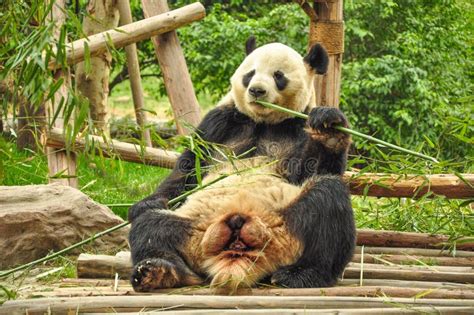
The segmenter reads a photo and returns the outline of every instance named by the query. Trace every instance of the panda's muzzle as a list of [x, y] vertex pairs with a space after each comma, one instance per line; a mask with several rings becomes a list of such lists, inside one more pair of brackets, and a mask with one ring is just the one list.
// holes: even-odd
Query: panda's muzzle
[[226, 220], [226, 224], [232, 230], [229, 240], [222, 250], [227, 251], [249, 251], [254, 249], [244, 242], [241, 236], [241, 230], [245, 223], [246, 223], [246, 219], [242, 216], [237, 213]]
[[267, 92], [266, 90], [260, 87], [257, 87], [253, 86], [248, 89], [249, 94], [255, 98], [257, 101], [257, 99], [261, 99], [262, 97], [266, 96]]

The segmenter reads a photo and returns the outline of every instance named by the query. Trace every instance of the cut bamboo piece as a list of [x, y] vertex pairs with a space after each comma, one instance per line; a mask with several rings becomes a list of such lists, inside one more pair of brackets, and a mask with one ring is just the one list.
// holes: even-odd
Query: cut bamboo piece
[[[405, 255], [414, 255], [432, 257], [461, 257], [474, 258], [474, 251], [457, 250], [453, 252], [447, 250], [435, 249], [412, 248], [396, 247], [378, 247], [364, 246], [364, 254], [382, 254]], [[355, 250], [355, 254], [361, 254], [361, 246], [357, 246]]]
[[[421, 197], [430, 192], [436, 195], [445, 196], [451, 198], [474, 198], [474, 174], [463, 174], [463, 180], [458, 176], [449, 174], [417, 175], [376, 174], [375, 173], [359, 174], [355, 172], [345, 172], [344, 178], [349, 184], [352, 194], [382, 197], [405, 197], [412, 198]], [[463, 181], [467, 181], [470, 185], [467, 184]]]
[[[178, 9], [120, 27], [116, 29], [96, 34], [73, 42], [67, 45], [66, 50], [66, 62], [69, 64], [74, 64], [84, 60], [86, 51], [90, 52], [90, 56], [95, 56], [100, 54], [107, 50], [109, 45], [113, 44], [114, 48], [118, 48], [150, 38], [159, 34], [165, 33], [201, 19], [205, 17], [205, 10], [202, 4], [197, 2]], [[49, 68], [55, 69], [62, 66], [53, 59], [49, 63]]]
[[[136, 44], [133, 43], [125, 47], [128, 71], [134, 106], [136, 120], [141, 132], [142, 137], [147, 147], [152, 147], [150, 132], [150, 130], [145, 128], [147, 121], [145, 112], [143, 110], [145, 104], [139, 64]], [[123, 25], [131, 24], [133, 22], [129, 0], [117, 0], [117, 6], [120, 13], [120, 23]]]
[[[440, 266], [465, 266], [474, 267], [474, 258], [462, 257], [443, 257], [423, 256], [401, 255], [372, 254], [365, 253], [363, 259], [364, 263], [381, 264], [389, 263], [398, 264], [419, 264], [423, 263], [429, 265]], [[361, 254], [355, 254], [352, 259], [353, 262], [361, 262]]]
[[[74, 150], [92, 149], [90, 148], [100, 149], [105, 156], [116, 156], [125, 161], [141, 163], [158, 166], [166, 168], [173, 168], [179, 155], [179, 154], [172, 151], [168, 151], [156, 148], [142, 147], [138, 145], [112, 140], [105, 142], [103, 138], [98, 136], [89, 135], [82, 138], [80, 136], [75, 140], [74, 145], [69, 149]], [[53, 148], [64, 148], [67, 144], [62, 129], [53, 128], [48, 133], [45, 140], [46, 144]]]
[[[394, 247], [430, 248], [438, 248], [449, 247], [449, 237], [445, 235], [433, 235], [425, 233], [404, 232], [362, 229], [357, 229], [357, 244], [360, 245], [371, 246]], [[456, 245], [456, 249], [469, 250], [474, 250], [474, 245], [473, 241], [468, 243], [460, 243]], [[463, 241], [468, 239], [462, 239], [457, 241]]]
[[[163, 77], [168, 97], [171, 104], [177, 129], [179, 134], [190, 134], [193, 130], [186, 129], [186, 123], [196, 128], [201, 120], [199, 104], [195, 95], [194, 89], [176, 31], [172, 31], [153, 37], [152, 40]], [[142, 6], [145, 17], [149, 18], [170, 11], [166, 0], [142, 0]]]
[[289, 297], [259, 296], [221, 296], [217, 298], [213, 296], [154, 295], [149, 296], [121, 296], [99, 297], [49, 298], [42, 298], [27, 300], [18, 300], [8, 301], [4, 303], [1, 310], [4, 314], [21, 313], [25, 314], [50, 312], [55, 313], [65, 313], [69, 311], [94, 312], [115, 311], [119, 312], [123, 310], [134, 311], [140, 311], [145, 308], [218, 309], [272, 309], [285, 308], [308, 309], [355, 308], [387, 308], [405, 306], [434, 306], [457, 307], [474, 307], [474, 299], [422, 299], [410, 298], [350, 297], [311, 297], [293, 296]]
[[[329, 288], [307, 288], [299, 289], [277, 288], [259, 288], [245, 289], [236, 293], [238, 295], [267, 296], [336, 296], [359, 297], [381, 297], [385, 296], [395, 298], [412, 298], [418, 296], [422, 298], [453, 299], [474, 299], [474, 289], [466, 288], [441, 288], [431, 287], [427, 288], [405, 287], [375, 286], [341, 286]], [[112, 285], [105, 287], [79, 287], [57, 288], [53, 290], [37, 291], [31, 293], [36, 297], [69, 297], [92, 296], [136, 295], [166, 294], [183, 295], [216, 295], [214, 290], [207, 288], [190, 288], [192, 287], [158, 290], [148, 293], [143, 293], [135, 292], [130, 284], [117, 287], [116, 291]]]

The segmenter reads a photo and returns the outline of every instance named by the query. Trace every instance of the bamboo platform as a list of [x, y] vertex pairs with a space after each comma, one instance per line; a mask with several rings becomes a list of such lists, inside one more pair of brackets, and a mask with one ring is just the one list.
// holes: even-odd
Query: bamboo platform
[[[206, 286], [169, 289], [146, 293], [135, 293], [128, 280], [131, 267], [129, 252], [120, 252], [114, 256], [104, 255], [81, 254], [77, 261], [77, 279], [64, 279], [48, 284], [27, 286], [18, 292], [19, 299], [5, 302], [0, 308], [0, 314], [37, 314], [106, 313], [143, 314], [159, 312], [178, 314], [319, 314], [323, 313], [352, 314], [388, 314], [413, 313], [474, 314], [474, 250], [461, 250], [451, 253], [445, 250], [431, 248], [358, 246], [352, 261], [347, 267], [337, 286], [330, 288], [289, 289], [270, 286], [242, 289], [231, 296], [218, 295]], [[427, 239], [426, 247], [432, 246]]]

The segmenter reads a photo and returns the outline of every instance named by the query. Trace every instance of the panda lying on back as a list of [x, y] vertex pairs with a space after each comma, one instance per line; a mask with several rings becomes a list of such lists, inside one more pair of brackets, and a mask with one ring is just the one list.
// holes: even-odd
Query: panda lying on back
[[[339, 176], [345, 171], [350, 136], [331, 128], [336, 125], [348, 126], [346, 118], [338, 108], [315, 108], [314, 76], [326, 72], [328, 61], [327, 52], [319, 45], [313, 46], [304, 58], [292, 49], [282, 44], [274, 43], [255, 48], [255, 39], [247, 41], [247, 56], [231, 79], [231, 91], [216, 108], [207, 114], [198, 128], [199, 135], [206, 141], [226, 145], [238, 155], [249, 151], [245, 159], [235, 163], [225, 163], [212, 168], [209, 162], [199, 162], [210, 169], [202, 182], [207, 183], [223, 173], [232, 175], [192, 195], [175, 211], [165, 210], [169, 200], [196, 186], [194, 153], [188, 150], [181, 155], [171, 175], [160, 185], [155, 193], [130, 208], [129, 218], [132, 223], [130, 242], [134, 267], [131, 282], [136, 291], [209, 283], [213, 286], [234, 289], [267, 280], [276, 285], [295, 288], [308, 287], [324, 287], [334, 285], [352, 256], [355, 244], [355, 228], [348, 189]], [[293, 110], [310, 114], [307, 121], [260, 106], [255, 100], [265, 100]]]

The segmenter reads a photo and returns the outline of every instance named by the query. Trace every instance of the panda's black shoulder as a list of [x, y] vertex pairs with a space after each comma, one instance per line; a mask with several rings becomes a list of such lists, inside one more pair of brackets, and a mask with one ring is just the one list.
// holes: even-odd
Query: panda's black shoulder
[[218, 143], [222, 143], [224, 139], [228, 139], [236, 137], [244, 130], [242, 129], [254, 128], [255, 124], [252, 119], [239, 111], [234, 104], [228, 104], [224, 105], [221, 105], [208, 112], [198, 127], [198, 132], [204, 140]]

